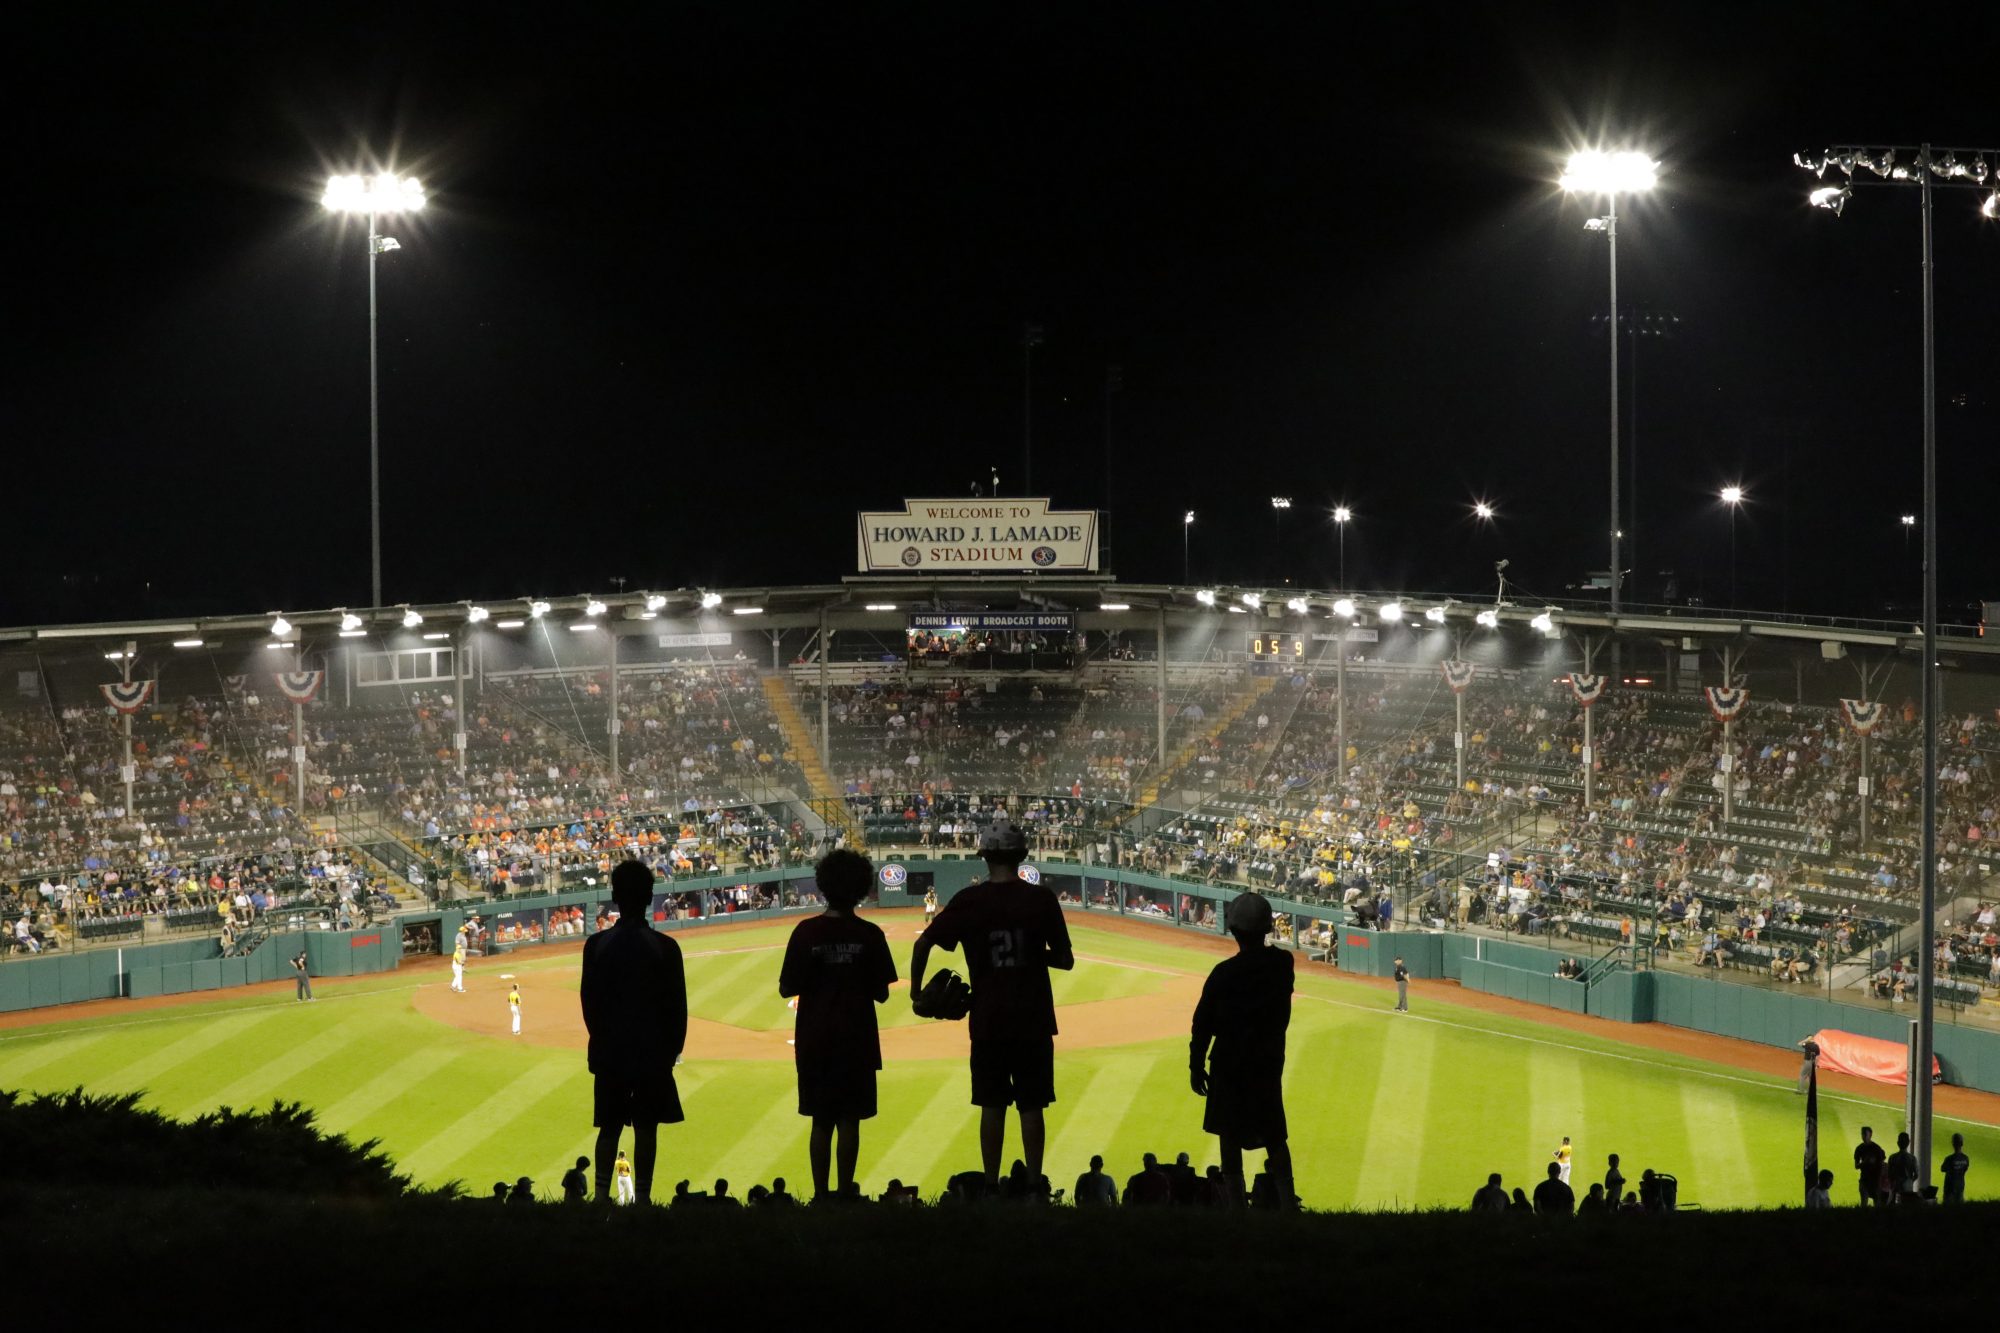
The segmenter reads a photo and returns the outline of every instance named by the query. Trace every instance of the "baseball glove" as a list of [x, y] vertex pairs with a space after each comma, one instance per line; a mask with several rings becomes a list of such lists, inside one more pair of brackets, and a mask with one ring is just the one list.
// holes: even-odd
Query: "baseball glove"
[[943, 969], [932, 975], [921, 990], [912, 999], [912, 1010], [920, 1017], [956, 1021], [965, 1019], [969, 1013], [971, 1002], [971, 989], [965, 980], [949, 969]]

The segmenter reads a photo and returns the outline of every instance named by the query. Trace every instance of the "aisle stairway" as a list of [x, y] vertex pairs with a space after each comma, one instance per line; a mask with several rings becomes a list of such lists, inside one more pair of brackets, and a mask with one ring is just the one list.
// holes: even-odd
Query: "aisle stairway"
[[847, 846], [858, 849], [865, 846], [865, 832], [849, 808], [844, 795], [826, 769], [813, 732], [794, 699], [788, 679], [778, 672], [761, 676], [761, 683], [786, 742], [804, 774], [810, 789], [809, 804], [830, 826], [843, 832]]
[[1209, 719], [1205, 727], [1188, 738], [1159, 770], [1154, 780], [1141, 791], [1134, 805], [1133, 815], [1158, 803], [1163, 792], [1171, 788], [1182, 770], [1230, 727], [1261, 702], [1279, 681], [1276, 676], [1255, 677], [1253, 686]]

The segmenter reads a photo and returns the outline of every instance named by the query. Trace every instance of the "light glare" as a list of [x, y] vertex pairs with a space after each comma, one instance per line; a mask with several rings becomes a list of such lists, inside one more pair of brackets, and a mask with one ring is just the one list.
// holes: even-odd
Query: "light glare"
[[331, 211], [377, 215], [420, 211], [428, 201], [422, 184], [414, 177], [399, 177], [390, 171], [369, 177], [353, 174], [329, 177], [322, 199], [323, 206]]
[[1381, 606], [1378, 611], [1379, 618], [1386, 623], [1400, 622], [1403, 618], [1404, 610], [1400, 602], [1390, 602]]
[[1332, 608], [1335, 614], [1348, 618], [1354, 618], [1357, 613], [1357, 606], [1352, 598], [1340, 598], [1333, 603]]
[[1659, 164], [1644, 153], [1635, 151], [1605, 152], [1601, 150], [1586, 150], [1572, 154], [1558, 183], [1564, 191], [1600, 195], [1640, 192], [1653, 188], [1657, 183]]

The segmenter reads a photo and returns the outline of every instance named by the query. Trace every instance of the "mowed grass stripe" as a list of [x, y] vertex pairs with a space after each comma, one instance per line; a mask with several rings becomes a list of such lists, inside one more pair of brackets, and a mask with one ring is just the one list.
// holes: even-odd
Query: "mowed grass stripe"
[[1529, 1099], [1524, 1119], [1526, 1132], [1519, 1160], [1535, 1164], [1529, 1191], [1546, 1176], [1547, 1166], [1553, 1162], [1564, 1135], [1572, 1140], [1572, 1165], [1579, 1138], [1587, 1138], [1582, 1057], [1579, 1053], [1533, 1047], [1528, 1062]]
[[759, 984], [757, 979], [768, 973], [770, 994], [775, 995], [782, 956], [775, 950], [759, 950], [753, 952], [694, 961], [687, 968], [688, 1002], [690, 1014], [721, 1021], [720, 1013], [741, 1003], [745, 995]]
[[39, 1046], [28, 1046], [0, 1060], [0, 1088], [20, 1087], [29, 1075], [50, 1065], [74, 1061], [86, 1056], [110, 1034], [103, 1032], [94, 1032], [78, 1036], [57, 1038]]
[[206, 1021], [192, 1014], [187, 1021], [190, 1031], [163, 1046], [157, 1046], [158, 1034], [134, 1035], [131, 1044], [147, 1052], [115, 1068], [105, 1071], [91, 1082], [101, 1090], [126, 1091], [147, 1088], [161, 1076], [183, 1068], [210, 1051], [235, 1043], [260, 1026], [271, 1021], [281, 1010], [273, 1008], [236, 1014], [218, 1020]]
[[574, 1066], [571, 1062], [535, 1064], [473, 1104], [473, 1109], [465, 1112], [398, 1158], [403, 1170], [418, 1180], [439, 1179], [444, 1168], [468, 1156], [497, 1131], [517, 1118], [525, 1107], [540, 1099], [573, 1075]]
[[467, 1055], [467, 1049], [441, 1049], [426, 1047], [414, 1051], [380, 1071], [367, 1081], [330, 1104], [317, 1116], [323, 1126], [336, 1132], [346, 1133], [356, 1125], [427, 1079], [446, 1076], [452, 1064]]
[[[956, 1141], [972, 1134], [975, 1152], [970, 1166], [977, 1166], [976, 1132], [977, 1110], [969, 1105], [969, 1067], [964, 1061], [935, 1061], [909, 1067], [912, 1072], [896, 1080], [895, 1116], [887, 1120], [894, 1133], [879, 1150], [864, 1142], [861, 1176], [881, 1188], [891, 1176], [911, 1185], [922, 1185], [929, 1194], [942, 1193], [946, 1180], [935, 1169]], [[884, 1125], [880, 1119], [866, 1123], [863, 1130]], [[882, 1109], [889, 1113], [892, 1103], [884, 1099]], [[910, 1109], [920, 1097], [922, 1105]]]
[[[556, 1083], [537, 1092], [533, 1084], [522, 1088], [512, 1109], [487, 1125], [474, 1125], [473, 1132], [484, 1127], [484, 1136], [463, 1142], [457, 1155], [433, 1170], [437, 1176], [468, 1181], [473, 1189], [484, 1179], [517, 1180], [527, 1166], [545, 1157], [549, 1143], [590, 1121], [592, 1108], [589, 1077], [572, 1067], [565, 1070], [537, 1071], [555, 1074]], [[539, 1186], [558, 1186], [560, 1173], [552, 1181], [531, 1175]]]
[[1682, 1196], [1692, 1202], [1705, 1196], [1719, 1197], [1744, 1183], [1742, 1178], [1753, 1161], [1739, 1112], [1740, 1099], [1727, 1095], [1725, 1091], [1686, 1080], [1680, 1084], [1680, 1104], [1689, 1142], [1684, 1168], [1671, 1172], [1681, 1179]]
[[1184, 1045], [1181, 1059], [1173, 1058], [1171, 1045], [1157, 1048], [1158, 1056], [1142, 1071], [1130, 1100], [1117, 1120], [1110, 1122], [1112, 1140], [1147, 1145], [1132, 1151], [1134, 1171], [1140, 1151], [1152, 1150], [1165, 1162], [1172, 1162], [1179, 1151], [1187, 1151], [1192, 1155], [1215, 1144], [1200, 1130], [1204, 1103], [1189, 1087]]
[[1359, 1169], [1352, 1202], [1358, 1207], [1409, 1207], [1421, 1196], [1420, 1181], [1427, 1143], [1430, 1096], [1437, 1056], [1436, 1029], [1397, 1021], [1387, 1025], [1373, 1102], [1366, 1123], [1369, 1127], [1366, 1144], [1361, 1145]]
[[[200, 1108], [228, 1106], [239, 1110], [256, 1109], [284, 1092], [287, 1085], [319, 1064], [338, 1057], [364, 1035], [364, 1025], [350, 1020], [336, 1024], [249, 1069], [237, 1078], [203, 1097]], [[186, 1114], [177, 1110], [162, 1097], [162, 1107], [171, 1114]]]

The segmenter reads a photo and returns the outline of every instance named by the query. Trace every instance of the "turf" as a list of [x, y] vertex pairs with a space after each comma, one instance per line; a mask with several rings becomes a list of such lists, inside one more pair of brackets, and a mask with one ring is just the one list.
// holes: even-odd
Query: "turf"
[[[1789, 1082], [1418, 996], [1418, 1012], [1397, 1017], [1384, 990], [1317, 973], [1302, 976], [1294, 1010], [1286, 1088], [1301, 1195], [1319, 1208], [1462, 1206], [1490, 1169], [1531, 1188], [1564, 1133], [1576, 1142], [1578, 1184], [1600, 1175], [1606, 1152], [1621, 1152], [1629, 1178], [1648, 1166], [1679, 1176], [1682, 1199], [1711, 1207], [1793, 1204], [1798, 1193], [1802, 1107]], [[0, 1034], [0, 1088], [145, 1091], [148, 1103], [174, 1116], [295, 1098], [315, 1110], [324, 1127], [381, 1142], [400, 1168], [424, 1184], [459, 1179], [478, 1191], [526, 1173], [550, 1190], [574, 1156], [592, 1151], [588, 1077], [579, 1051], [484, 1037], [421, 1016], [411, 1004], [417, 986], [444, 986], [443, 973], [428, 971], [321, 986], [322, 1001], [306, 1007], [267, 989], [174, 1008], [64, 1021]], [[1184, 1042], [1168, 1039], [1075, 1050], [1058, 1043], [1058, 1104], [1050, 1110], [1049, 1174], [1063, 1185], [1100, 1152], [1117, 1175], [1135, 1170], [1139, 1153], [1189, 1151], [1198, 1165], [1215, 1160], [1214, 1142], [1200, 1133], [1201, 1104], [1186, 1087]], [[663, 1131], [662, 1179], [749, 1183], [779, 1175], [806, 1181], [805, 1124], [795, 1113], [791, 1066], [773, 1061], [692, 1061], [679, 1071], [689, 1122]], [[877, 1193], [892, 1175], [936, 1190], [949, 1173], [977, 1164], [975, 1125], [963, 1060], [898, 1061], [881, 1074], [881, 1115], [864, 1129], [862, 1184]], [[774, 984], [786, 925], [687, 941], [691, 1010], [701, 1017], [766, 1032], [791, 1022]], [[1056, 978], [1058, 1004], [1155, 994], [1170, 971], [1204, 974], [1214, 957], [1176, 944], [1076, 926], [1077, 972]], [[1864, 1122], [1893, 1138], [1900, 1114], [1881, 1103], [1822, 1098], [1823, 1161], [1839, 1173], [1838, 1203], [1852, 1196], [1846, 1157]], [[1973, 1165], [1970, 1198], [2000, 1198], [2000, 1128], [1941, 1121], [1940, 1140], [1964, 1131]], [[549, 946], [505, 961], [531, 995], [538, 975], [573, 986], [576, 946]], [[469, 984], [500, 999], [497, 965], [475, 966]], [[881, 1011], [885, 1025], [913, 1022], [899, 991]]]

